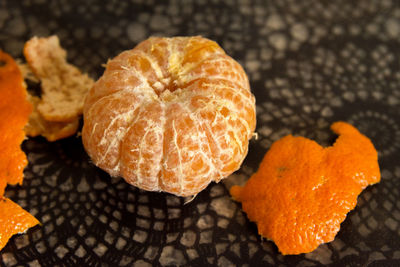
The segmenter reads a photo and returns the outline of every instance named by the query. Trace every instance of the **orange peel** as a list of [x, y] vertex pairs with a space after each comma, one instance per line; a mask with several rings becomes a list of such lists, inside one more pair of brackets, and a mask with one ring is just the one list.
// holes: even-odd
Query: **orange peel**
[[0, 250], [5, 246], [10, 238], [14, 235], [20, 233], [24, 233], [28, 229], [40, 223], [36, 218], [9, 199], [4, 197], [0, 197]]
[[380, 182], [380, 174], [377, 153], [371, 141], [350, 124], [343, 122], [332, 123], [331, 129], [339, 136], [333, 146], [324, 148], [314, 141], [301, 137], [286, 136], [274, 143], [264, 157], [257, 172], [247, 182], [244, 187], [234, 186], [229, 190], [234, 199], [242, 203], [242, 207], [250, 220], [256, 222], [259, 234], [269, 240], [273, 240], [282, 254], [298, 254], [311, 252], [321, 244], [332, 241], [337, 233], [348, 212], [356, 206], [358, 196], [366, 186]]
[[24, 127], [32, 110], [32, 106], [27, 100], [27, 94], [26, 89], [23, 84], [23, 78], [20, 71], [12, 57], [0, 50], [0, 61], [2, 66], [0, 68], [0, 149], [1, 153], [0, 158], [0, 195], [3, 195], [6, 184], [21, 184], [23, 179], [23, 169], [27, 164], [26, 154], [21, 150], [20, 145], [25, 138]]
[[0, 51], [0, 148], [1, 153], [0, 156], [0, 249], [4, 247], [10, 237], [14, 234], [24, 232], [29, 228], [39, 223], [35, 218], [16, 204], [3, 196], [5, 188], [8, 184], [22, 184], [23, 178], [23, 171], [28, 162], [25, 153], [22, 151], [20, 146], [25, 137], [24, 128], [32, 111], [32, 107], [27, 98], [27, 94], [22, 75], [16, 63], [12, 57], [4, 52]]

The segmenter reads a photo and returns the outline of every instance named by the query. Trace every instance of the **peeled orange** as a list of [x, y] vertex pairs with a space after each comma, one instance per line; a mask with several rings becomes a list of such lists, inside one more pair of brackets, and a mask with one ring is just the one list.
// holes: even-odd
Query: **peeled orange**
[[154, 191], [163, 191], [182, 196], [194, 195], [203, 189], [212, 181], [219, 181], [239, 168], [248, 151], [248, 141], [252, 136], [256, 125], [255, 110], [255, 100], [250, 91], [248, 79], [243, 69], [237, 62], [227, 55], [217, 43], [201, 37], [185, 37], [163, 38], [154, 37], [144, 41], [131, 50], [123, 52], [108, 62], [104, 73], [87, 95], [84, 107], [84, 124], [82, 134], [84, 147], [95, 164], [114, 176], [121, 176], [129, 183], [142, 189]]

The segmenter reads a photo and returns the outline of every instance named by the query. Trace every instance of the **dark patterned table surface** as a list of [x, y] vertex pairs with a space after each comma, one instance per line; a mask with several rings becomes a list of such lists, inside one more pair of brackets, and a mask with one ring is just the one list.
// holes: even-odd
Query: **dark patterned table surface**
[[[58, 35], [72, 62], [97, 79], [103, 71], [101, 63], [152, 35], [202, 35], [218, 42], [228, 53], [242, 64], [249, 75], [252, 90], [257, 99], [258, 139], [250, 142], [249, 153], [241, 169], [219, 184], [212, 184], [187, 205], [185, 199], [166, 194], [140, 191], [119, 179], [111, 179], [108, 175], [92, 165], [83, 148], [79, 136], [51, 143], [41, 138], [27, 139], [23, 145], [29, 159], [24, 186], [7, 188], [7, 195], [38, 218], [43, 224], [29, 230], [27, 234], [14, 236], [0, 253], [0, 266], [131, 266], [176, 265], [203, 266], [211, 265], [276, 266], [296, 265], [400, 266], [400, 5], [398, 1], [268, 1], [256, 0], [206, 1], [155, 1], [139, 0], [133, 1], [1, 0], [0, 5], [0, 48], [20, 58], [24, 42], [32, 36]], [[233, 184], [241, 184], [254, 172], [271, 143], [289, 133], [309, 137], [324, 145], [330, 145], [335, 138], [328, 126], [337, 119], [350, 122], [371, 138], [379, 153], [382, 181], [378, 184], [367, 188], [359, 197], [357, 207], [349, 213], [334, 241], [320, 246], [315, 252], [294, 256], [282, 256], [273, 243], [259, 238], [255, 224], [248, 221], [239, 204], [231, 200], [227, 190]]]

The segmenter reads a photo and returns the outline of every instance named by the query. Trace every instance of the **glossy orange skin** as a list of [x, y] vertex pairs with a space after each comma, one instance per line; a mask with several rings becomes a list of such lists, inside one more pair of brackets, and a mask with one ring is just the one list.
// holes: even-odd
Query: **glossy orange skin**
[[332, 241], [337, 233], [348, 212], [356, 206], [358, 196], [366, 186], [380, 182], [380, 173], [376, 151], [370, 140], [351, 125], [343, 122], [336, 122], [331, 127], [339, 136], [334, 145], [325, 149], [314, 141], [301, 137], [287, 136], [275, 142], [265, 156], [258, 170], [248, 181], [244, 187], [234, 186], [229, 190], [235, 200], [242, 202], [242, 207], [250, 220], [257, 223], [259, 234], [264, 237], [275, 242], [282, 254], [297, 254], [310, 252], [317, 248], [320, 244]]
[[14, 234], [23, 233], [28, 229], [38, 224], [39, 222], [38, 220], [18, 205], [9, 199], [4, 197], [0, 197], [0, 250], [6, 245], [8, 241]]
[[6, 184], [13, 184], [22, 183], [23, 177], [23, 170], [27, 164], [26, 154], [21, 150], [20, 145], [25, 137], [23, 129], [28, 120], [29, 115], [32, 111], [32, 107], [27, 98], [27, 92], [23, 85], [23, 78], [13, 58], [0, 50], [0, 60], [4, 63], [0, 70], [0, 152], [0, 195], [3, 195]]
[[28, 120], [30, 114], [32, 110], [32, 105], [28, 102], [26, 89], [23, 84], [23, 78], [16, 63], [10, 55], [0, 51], [0, 133], [0, 230], [0, 249], [4, 247], [10, 237], [14, 234], [23, 232], [35, 225], [39, 222], [31, 215], [9, 199], [3, 197], [4, 191], [7, 184], [21, 184], [23, 179], [23, 171], [28, 162], [25, 153], [21, 150], [20, 146], [25, 137], [23, 129]]

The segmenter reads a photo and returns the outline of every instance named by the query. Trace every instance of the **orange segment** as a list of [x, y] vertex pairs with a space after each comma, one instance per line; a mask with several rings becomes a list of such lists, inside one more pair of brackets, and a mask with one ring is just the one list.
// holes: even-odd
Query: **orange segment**
[[12, 184], [22, 183], [23, 177], [23, 169], [27, 164], [26, 154], [21, 150], [20, 145], [25, 137], [23, 129], [33, 108], [27, 99], [27, 93], [23, 83], [23, 78], [15, 61], [6, 53], [0, 51], [0, 61], [1, 65], [0, 70], [0, 148], [0, 196], [4, 194], [4, 189], [7, 183]]
[[8, 241], [14, 234], [23, 233], [29, 228], [39, 224], [38, 220], [30, 214], [8, 198], [0, 197], [0, 250], [6, 245]]
[[330, 128], [340, 136], [332, 147], [323, 148], [314, 141], [301, 137], [287, 136], [275, 142], [265, 156], [258, 170], [248, 181], [244, 187], [234, 186], [229, 190], [235, 200], [242, 202], [242, 207], [250, 220], [256, 222], [260, 235], [275, 242], [282, 254], [297, 254], [310, 252], [317, 248], [320, 244], [332, 241], [340, 228], [340, 224], [345, 218], [347, 213], [356, 206], [358, 196], [365, 187], [380, 181], [380, 174], [376, 151], [370, 140], [351, 125], [343, 122], [336, 122]]

